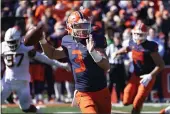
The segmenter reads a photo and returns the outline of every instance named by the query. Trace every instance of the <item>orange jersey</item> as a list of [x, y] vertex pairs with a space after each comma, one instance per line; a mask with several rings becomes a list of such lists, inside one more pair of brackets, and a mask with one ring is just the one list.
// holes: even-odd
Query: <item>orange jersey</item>
[[150, 73], [155, 67], [155, 64], [150, 54], [154, 52], [157, 52], [158, 50], [158, 46], [155, 42], [146, 40], [146, 41], [139, 45], [138, 45], [132, 40], [130, 40], [129, 43], [129, 48], [132, 52], [132, 57], [133, 61], [134, 69], [135, 74], [138, 76]]

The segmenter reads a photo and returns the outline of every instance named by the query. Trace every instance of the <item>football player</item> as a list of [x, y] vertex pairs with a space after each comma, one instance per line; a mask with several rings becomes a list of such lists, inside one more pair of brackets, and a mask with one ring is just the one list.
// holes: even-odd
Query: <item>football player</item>
[[132, 32], [132, 38], [129, 42], [129, 46], [123, 48], [114, 53], [113, 56], [117, 56], [117, 55], [126, 53], [130, 51], [132, 52], [132, 56], [134, 68], [134, 71], [127, 85], [124, 90], [123, 103], [125, 105], [133, 104], [132, 114], [139, 114], [142, 107], [143, 103], [150, 92], [151, 91], [155, 81], [156, 77], [164, 67], [164, 63], [158, 52], [158, 46], [155, 42], [151, 41], [149, 41], [146, 39], [147, 33], [147, 27], [141, 22], [142, 23], [138, 23], [134, 28]]
[[6, 31], [5, 36], [5, 41], [1, 43], [2, 49], [1, 56], [3, 57], [5, 64], [6, 69], [4, 73], [4, 75], [2, 80], [1, 99], [3, 103], [8, 97], [11, 93], [11, 92], [15, 91], [19, 98], [19, 104], [22, 111], [26, 113], [29, 112], [36, 112], [38, 111], [36, 107], [31, 103], [32, 99], [31, 99], [29, 83], [30, 79], [29, 66], [30, 59], [35, 59], [44, 63], [57, 66], [57, 67], [61, 67], [67, 69], [69, 69], [68, 63], [61, 63], [55, 60], [52, 60], [48, 58], [48, 57], [33, 50], [29, 47], [27, 47], [22, 43], [21, 42], [21, 30], [19, 29], [20, 28], [16, 26], [11, 28], [10, 28]]
[[91, 32], [91, 24], [89, 16], [85, 15], [82, 11], [73, 11], [69, 16], [67, 20], [67, 27], [68, 35], [64, 36], [62, 39], [62, 46], [58, 48], [55, 48], [48, 44], [44, 37], [40, 42], [44, 52], [49, 58], [54, 59], [60, 59], [65, 57], [69, 57], [68, 58], [72, 67], [72, 71], [74, 76], [75, 84], [75, 90], [76, 88], [75, 95], [76, 103], [77, 103], [83, 113], [106, 114], [110, 114], [111, 112], [111, 100], [110, 93], [107, 87], [105, 74], [109, 69], [110, 68], [104, 49], [106, 46], [105, 39], [104, 35], [98, 34], [94, 33], [96, 32]]

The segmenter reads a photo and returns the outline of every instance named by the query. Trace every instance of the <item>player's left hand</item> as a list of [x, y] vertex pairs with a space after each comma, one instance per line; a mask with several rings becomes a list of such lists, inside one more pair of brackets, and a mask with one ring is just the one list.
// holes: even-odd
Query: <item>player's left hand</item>
[[146, 87], [148, 85], [152, 78], [152, 75], [150, 74], [146, 74], [139, 77], [143, 79], [140, 80], [140, 83], [144, 85]]
[[90, 36], [89, 34], [89, 39], [86, 39], [86, 46], [88, 51], [91, 52], [94, 50], [94, 41], [91, 34]]

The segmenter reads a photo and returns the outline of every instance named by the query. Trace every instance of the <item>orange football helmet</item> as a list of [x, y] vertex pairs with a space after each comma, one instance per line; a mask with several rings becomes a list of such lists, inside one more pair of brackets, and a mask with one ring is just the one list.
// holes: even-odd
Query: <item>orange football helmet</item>
[[138, 44], [139, 44], [145, 41], [147, 36], [147, 32], [148, 34], [147, 29], [147, 28], [145, 24], [143, 23], [137, 23], [137, 24], [132, 31], [132, 37], [135, 43], [136, 42]]
[[81, 11], [75, 11], [71, 13], [68, 18], [66, 23], [67, 27], [67, 29], [68, 33], [74, 37], [83, 39], [84, 38], [88, 38], [91, 32], [91, 23], [89, 18], [87, 17], [89, 16], [84, 15], [86, 14]]

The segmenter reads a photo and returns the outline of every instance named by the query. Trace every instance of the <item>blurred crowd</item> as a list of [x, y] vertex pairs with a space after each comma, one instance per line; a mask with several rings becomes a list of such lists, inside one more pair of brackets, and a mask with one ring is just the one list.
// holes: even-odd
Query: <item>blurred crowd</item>
[[[39, 24], [40, 22], [44, 22], [48, 25], [48, 29], [47, 34], [51, 44], [55, 47], [59, 47], [61, 42], [62, 37], [67, 33], [65, 29], [66, 24], [66, 20], [69, 15], [72, 11], [78, 10], [82, 8], [87, 8], [90, 10], [91, 14], [92, 25], [95, 25], [94, 30], [98, 30], [100, 34], [105, 34], [107, 42], [106, 54], [108, 55], [109, 61], [111, 65], [111, 71], [107, 74], [108, 80], [108, 85], [111, 92], [114, 86], [117, 94], [117, 102], [121, 102], [121, 95], [128, 79], [133, 71], [133, 67], [132, 63], [131, 54], [125, 55], [120, 56], [114, 59], [110, 55], [120, 48], [128, 45], [128, 42], [131, 37], [131, 31], [136, 23], [142, 21], [149, 27], [147, 39], [154, 41], [159, 45], [158, 51], [161, 56], [164, 60], [166, 65], [170, 65], [170, 10], [168, 6], [170, 6], [170, 2], [166, 1], [154, 0], [141, 1], [135, 0], [93, 0], [31, 0], [1, 0], [1, 17], [25, 17], [26, 27], [24, 28], [28, 31]], [[51, 67], [45, 64], [41, 63], [37, 61], [32, 61], [30, 64], [30, 71], [32, 79], [30, 86], [32, 96], [36, 103], [45, 103], [44, 98], [47, 98], [47, 102], [71, 102], [73, 97], [74, 87], [74, 83], [72, 74], [62, 69], [51, 68]], [[154, 87], [158, 92], [160, 102], [164, 102], [161, 86], [160, 75]], [[41, 52], [41, 48], [37, 43], [34, 48]], [[17, 101], [17, 97], [14, 92], [11, 98]], [[2, 30], [1, 35], [1, 41], [3, 41], [3, 31]], [[67, 59], [59, 60], [66, 63]], [[148, 97], [147, 101], [149, 102], [152, 100]], [[3, 66], [1, 71], [4, 70]]]

